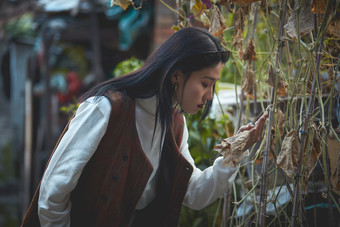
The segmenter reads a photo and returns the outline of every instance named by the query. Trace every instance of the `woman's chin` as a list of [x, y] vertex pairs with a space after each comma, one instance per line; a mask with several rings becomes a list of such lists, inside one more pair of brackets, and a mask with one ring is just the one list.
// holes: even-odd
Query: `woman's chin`
[[197, 113], [199, 109], [197, 108], [198, 109], [185, 110], [183, 111], [189, 114], [196, 114]]

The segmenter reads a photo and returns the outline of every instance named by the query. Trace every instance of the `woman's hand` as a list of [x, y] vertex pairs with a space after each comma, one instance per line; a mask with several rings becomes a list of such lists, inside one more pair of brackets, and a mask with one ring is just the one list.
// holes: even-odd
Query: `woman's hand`
[[240, 127], [240, 128], [237, 133], [243, 132], [249, 130], [249, 134], [244, 150], [246, 150], [255, 143], [262, 139], [263, 137], [263, 133], [266, 120], [269, 114], [265, 113], [256, 121], [255, 125], [251, 124], [248, 124], [244, 126]]
[[248, 148], [260, 140], [263, 136], [263, 131], [265, 127], [266, 117], [267, 119], [267, 113], [265, 113], [256, 121], [255, 125], [249, 124], [241, 127], [235, 135], [231, 137], [222, 140], [220, 144], [215, 145], [214, 149], [223, 155], [223, 166], [229, 166], [236, 167], [245, 157], [249, 155]]

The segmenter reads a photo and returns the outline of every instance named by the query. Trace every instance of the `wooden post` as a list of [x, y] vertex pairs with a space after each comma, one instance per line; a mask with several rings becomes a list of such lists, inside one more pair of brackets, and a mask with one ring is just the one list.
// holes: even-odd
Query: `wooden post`
[[95, 0], [91, 0], [91, 4], [90, 23], [90, 30], [91, 34], [89, 34], [91, 38], [92, 58], [92, 70], [95, 76], [95, 82], [97, 83], [105, 80], [105, 76], [102, 69], [101, 60], [100, 38], [100, 34], [98, 20], [96, 12], [95, 5], [96, 1]]
[[32, 116], [32, 82], [28, 77], [25, 83], [25, 136], [24, 155], [23, 159], [24, 159], [23, 183], [23, 192], [25, 196], [23, 198], [23, 210], [22, 214], [26, 214], [25, 213], [26, 210], [29, 205], [31, 197], [30, 195], [31, 183], [32, 158], [32, 143], [33, 139], [32, 134], [33, 130], [32, 129], [32, 125], [33, 121]]

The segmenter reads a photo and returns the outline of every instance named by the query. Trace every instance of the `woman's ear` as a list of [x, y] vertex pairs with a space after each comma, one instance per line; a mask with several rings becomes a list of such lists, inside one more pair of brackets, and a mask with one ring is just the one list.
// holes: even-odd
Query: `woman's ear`
[[183, 75], [183, 73], [179, 70], [177, 71], [172, 75], [171, 80], [173, 84], [177, 84]]

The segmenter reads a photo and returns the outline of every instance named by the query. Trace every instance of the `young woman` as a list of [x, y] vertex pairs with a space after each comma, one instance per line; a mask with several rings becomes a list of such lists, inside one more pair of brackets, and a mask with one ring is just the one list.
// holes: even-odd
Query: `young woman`
[[[196, 167], [188, 149], [188, 132], [182, 111], [193, 114], [203, 108], [203, 118], [208, 114], [213, 99], [215, 83], [219, 79], [223, 65], [228, 59], [229, 53], [223, 49], [218, 40], [202, 28], [186, 28], [175, 33], [150, 57], [140, 69], [127, 75], [109, 80], [95, 87], [86, 94], [73, 118], [66, 127], [52, 154], [39, 187], [23, 222], [23, 226], [88, 226], [177, 226], [182, 204], [194, 209], [200, 209], [210, 204], [223, 194], [235, 178], [238, 168], [226, 167], [222, 165], [222, 157], [217, 158], [212, 166], [202, 171]], [[243, 127], [242, 130], [250, 130], [251, 134], [246, 145], [246, 149], [261, 138], [265, 120], [265, 116], [258, 121], [256, 126]]]

